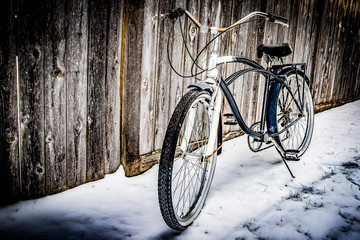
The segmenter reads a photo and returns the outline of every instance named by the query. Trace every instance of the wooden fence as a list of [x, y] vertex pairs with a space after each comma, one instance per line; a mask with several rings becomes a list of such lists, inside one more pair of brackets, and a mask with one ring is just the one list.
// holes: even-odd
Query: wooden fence
[[[308, 62], [307, 73], [312, 81], [312, 91], [317, 111], [359, 98], [360, 94], [360, 29], [360, 16], [359, 1], [349, 0], [282, 0], [278, 1], [247, 0], [199, 1], [192, 0], [158, 1], [147, 0], [135, 1], [96, 0], [92, 1], [81, 0], [23, 1], [9, 0], [1, 3], [0, 14], [0, 119], [0, 203], [43, 196], [71, 188], [83, 183], [101, 178], [107, 173], [113, 172], [122, 164], [128, 177], [143, 172], [156, 163], [170, 116], [180, 98], [186, 91], [186, 85], [199, 80], [192, 78], [181, 78], [171, 71], [167, 59], [167, 43], [173, 20], [159, 17], [173, 7], [184, 7], [204, 24], [222, 26], [228, 25], [255, 9], [286, 17], [290, 20], [290, 28], [261, 21], [247, 24], [221, 37], [221, 55], [238, 55], [256, 59], [256, 47], [261, 43], [274, 43], [289, 42], [294, 50], [287, 62]], [[238, 81], [231, 86], [236, 99], [249, 124], [257, 120], [261, 107], [262, 79], [255, 76], [246, 81]], [[186, 53], [177, 24], [170, 40], [170, 57], [174, 65], [181, 73], [188, 74], [191, 67], [191, 60]], [[190, 52], [195, 55], [202, 49], [209, 37], [202, 34], [186, 18], [182, 18], [181, 27], [184, 31]], [[235, 65], [229, 64], [220, 69], [225, 76], [239, 68]], [[225, 133], [239, 131], [236, 127], [226, 127]], [[201, 56], [200, 61], [206, 59], [206, 52]]]
[[101, 178], [107, 173], [115, 171], [120, 165], [120, 86], [121, 47], [123, 3], [119, 1], [46, 1], [37, 0], [33, 1], [6, 1], [6, 8], [2, 7], [0, 16], [2, 25], [1, 48], [2, 62], [1, 85], [1, 201], [37, 197], [61, 191], [89, 181]]

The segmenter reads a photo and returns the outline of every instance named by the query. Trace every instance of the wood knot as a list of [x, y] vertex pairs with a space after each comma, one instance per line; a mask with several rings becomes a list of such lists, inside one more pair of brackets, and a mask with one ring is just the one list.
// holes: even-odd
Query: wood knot
[[46, 137], [45, 141], [48, 143], [50, 143], [54, 141], [54, 139], [51, 133], [49, 133]]
[[33, 51], [33, 56], [37, 59], [39, 59], [41, 55], [41, 54], [40, 50], [35, 48]]
[[143, 82], [143, 88], [146, 92], [148, 89], [148, 83], [147, 79], [144, 79]]
[[191, 42], [193, 42], [196, 35], [197, 30], [193, 25], [190, 29], [189, 34]]
[[56, 69], [53, 74], [55, 78], [56, 77], [60, 77], [63, 73], [64, 72], [60, 69]]
[[91, 125], [93, 123], [93, 119], [89, 116], [88, 117], [88, 125]]
[[16, 141], [16, 137], [11, 135], [8, 135], [7, 137], [7, 141], [8, 143], [12, 143]]
[[79, 119], [78, 119], [77, 123], [74, 124], [74, 131], [76, 136], [80, 135], [81, 132], [83, 127], [82, 121]]
[[17, 138], [18, 137], [14, 134], [13, 130], [12, 132], [9, 128], [7, 129], [6, 130], [6, 140], [7, 142], [12, 144], [12, 143], [16, 142]]
[[35, 171], [38, 175], [42, 175], [44, 172], [44, 170], [42, 166], [37, 166]]
[[232, 42], [234, 45], [237, 39], [237, 34], [234, 32], [232, 36]]

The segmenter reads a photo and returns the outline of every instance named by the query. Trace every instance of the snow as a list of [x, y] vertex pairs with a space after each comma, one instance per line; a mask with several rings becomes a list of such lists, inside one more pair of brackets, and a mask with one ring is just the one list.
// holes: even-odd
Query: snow
[[188, 229], [181, 233], [169, 229], [162, 219], [157, 201], [157, 165], [142, 175], [130, 178], [125, 178], [123, 168], [99, 181], [88, 183], [62, 193], [34, 200], [23, 201], [0, 208], [0, 239], [199, 239], [360, 239], [360, 173], [359, 169], [360, 159], [360, 100], [315, 115], [315, 125], [312, 143], [300, 162], [288, 162], [296, 178], [291, 177], [275, 149], [271, 148], [255, 154], [248, 149], [246, 137], [241, 137], [225, 142], [223, 148], [223, 154], [219, 156], [214, 179], [205, 206], [200, 215]]

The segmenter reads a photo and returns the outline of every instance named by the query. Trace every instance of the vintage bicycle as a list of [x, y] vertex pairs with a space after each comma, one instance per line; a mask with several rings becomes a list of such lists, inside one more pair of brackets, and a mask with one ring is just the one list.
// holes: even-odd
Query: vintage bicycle
[[[311, 141], [314, 123], [314, 112], [309, 79], [306, 75], [306, 63], [283, 64], [283, 58], [292, 53], [291, 47], [285, 43], [273, 46], [261, 44], [257, 49], [258, 58], [264, 57], [267, 65], [265, 69], [255, 61], [240, 56], [218, 56], [220, 35], [250, 21], [264, 19], [273, 23], [288, 26], [286, 19], [272, 14], [260, 12], [252, 12], [227, 28], [208, 27], [200, 23], [191, 13], [184, 9], [173, 9], [163, 15], [176, 20], [185, 15], [204, 33], [210, 32], [210, 40], [196, 58], [191, 58], [195, 67], [201, 68], [197, 63], [200, 54], [207, 48], [211, 49], [207, 62], [207, 67], [192, 76], [206, 72], [206, 78], [202, 81], [189, 85], [187, 93], [183, 96], [176, 107], [170, 120], [164, 140], [160, 160], [158, 178], [158, 191], [159, 203], [162, 215], [168, 226], [176, 230], [185, 230], [199, 214], [205, 202], [214, 174], [217, 157], [222, 151], [222, 120], [223, 96], [227, 100], [232, 113], [224, 114], [225, 120], [224, 124], [238, 124], [244, 133], [248, 134], [248, 144], [251, 150], [255, 152], [265, 149], [271, 146], [275, 146], [292, 177], [294, 177], [286, 161], [298, 161], [307, 149]], [[229, 87], [235, 81], [245, 74], [250, 72], [258, 74], [265, 78], [261, 119], [250, 126], [245, 123]], [[234, 62], [243, 64], [248, 67], [235, 72], [225, 79], [220, 74], [218, 68], [221, 64]], [[282, 64], [274, 65], [275, 61], [280, 59]], [[176, 71], [172, 65], [169, 57], [171, 68]], [[187, 51], [186, 41], [182, 33]]]

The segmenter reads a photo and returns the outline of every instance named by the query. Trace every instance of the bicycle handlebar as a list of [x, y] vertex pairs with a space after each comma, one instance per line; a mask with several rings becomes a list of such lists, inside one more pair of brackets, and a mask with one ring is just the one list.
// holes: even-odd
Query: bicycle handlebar
[[277, 24], [287, 25], [288, 21], [287, 19], [279, 16], [274, 15], [270, 13], [268, 13], [269, 19], [270, 22], [279, 23]]
[[[289, 21], [285, 18], [268, 13], [254, 11], [238, 21], [228, 27], [222, 28], [217, 28], [217, 32], [220, 32], [229, 31], [236, 27], [237, 25], [242, 23], [256, 16], [264, 17], [267, 20], [274, 23], [283, 25], [284, 26], [289, 27], [288, 22]], [[181, 16], [185, 13], [192, 21], [192, 22], [200, 28], [203, 24], [202, 24], [188, 11], [184, 9], [180, 8], [176, 9], [172, 9], [166, 14], [161, 15], [164, 16], [168, 16], [171, 18], [176, 18]]]

